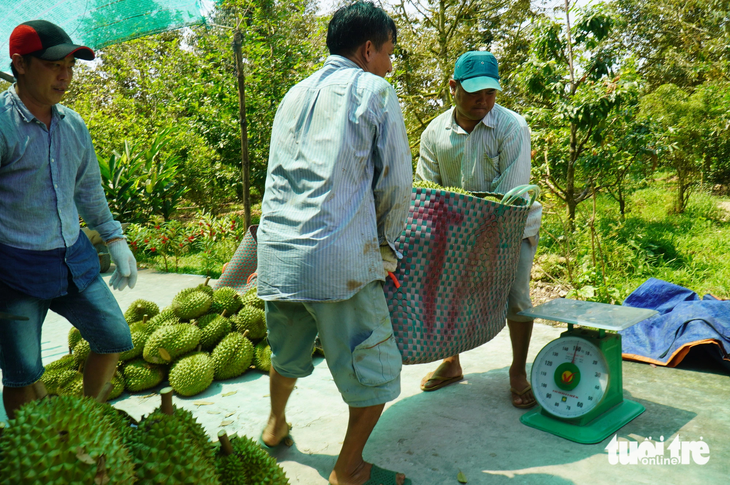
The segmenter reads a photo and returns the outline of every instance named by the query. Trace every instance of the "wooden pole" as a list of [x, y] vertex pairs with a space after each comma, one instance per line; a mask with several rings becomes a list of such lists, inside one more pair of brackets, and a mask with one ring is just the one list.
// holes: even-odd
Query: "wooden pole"
[[164, 414], [171, 415], [174, 413], [172, 401], [172, 396], [173, 390], [170, 386], [165, 388], [161, 389], [160, 393], [161, 397], [161, 410]]
[[230, 456], [234, 451], [231, 444], [228, 436], [225, 430], [221, 430], [218, 434], [219, 441], [221, 445], [221, 451], [224, 456]]
[[242, 57], [242, 49], [243, 35], [240, 29], [237, 27], [234, 32], [233, 48], [235, 55], [238, 85], [241, 139], [242, 167], [243, 198], [245, 217], [245, 226], [244, 230], [247, 230], [251, 223], [250, 188], [250, 169], [247, 134], [247, 123], [245, 105], [245, 81]]
[[15, 79], [13, 76], [8, 74], [1, 71], [0, 72], [0, 78], [10, 83], [15, 83], [16, 80]]

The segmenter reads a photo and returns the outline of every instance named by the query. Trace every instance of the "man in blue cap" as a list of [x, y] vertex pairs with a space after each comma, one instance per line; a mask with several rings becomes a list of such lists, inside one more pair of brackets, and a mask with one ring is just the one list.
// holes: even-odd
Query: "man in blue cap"
[[[464, 54], [457, 60], [450, 86], [456, 105], [433, 120], [422, 134], [416, 180], [430, 181], [446, 187], [452, 186], [475, 192], [505, 193], [517, 186], [529, 183], [531, 166], [530, 131], [524, 118], [518, 114], [495, 103], [497, 91], [501, 91], [497, 59], [488, 51], [472, 51]], [[526, 372], [526, 362], [533, 323], [532, 319], [517, 314], [532, 307], [529, 292], [530, 273], [536, 249], [542, 209], [536, 201], [529, 213], [521, 245], [517, 274], [509, 294], [507, 318], [513, 353], [513, 361], [509, 372], [513, 406], [528, 409], [536, 404]], [[437, 369], [422, 380], [421, 390], [432, 391], [463, 379], [459, 356], [455, 355], [445, 359]]]
[[100, 171], [89, 132], [78, 113], [59, 104], [71, 83], [76, 59], [93, 60], [95, 55], [89, 47], [75, 44], [59, 26], [44, 20], [32, 20], [17, 26], [11, 34], [9, 44], [12, 71], [17, 82], [0, 95], [0, 367], [3, 377], [3, 403], [10, 419], [24, 403], [45, 397], [47, 391], [40, 379], [44, 372], [41, 356], [41, 328], [47, 312], [51, 310], [67, 318], [89, 343], [91, 351], [85, 363], [83, 382], [85, 396], [97, 396], [116, 371], [119, 353], [133, 348], [129, 328], [115, 299], [101, 277], [98, 255], [87, 237], [80, 232], [79, 216], [104, 239], [117, 268], [109, 283], [116, 289], [133, 288], [137, 277], [136, 261], [128, 247], [119, 222], [115, 221], [110, 212], [101, 183]]

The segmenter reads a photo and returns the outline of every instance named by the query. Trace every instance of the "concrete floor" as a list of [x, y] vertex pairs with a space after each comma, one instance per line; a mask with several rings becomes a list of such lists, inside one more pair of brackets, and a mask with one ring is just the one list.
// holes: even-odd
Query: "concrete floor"
[[[438, 391], [424, 394], [419, 388], [420, 379], [439, 363], [404, 366], [400, 398], [388, 404], [365, 450], [365, 459], [386, 468], [403, 472], [417, 485], [458, 484], [457, 473], [462, 472], [470, 484], [598, 485], [619, 483], [636, 484], [703, 484], [726, 483], [730, 474], [730, 378], [723, 369], [699, 360], [685, 368], [669, 369], [624, 361], [623, 370], [625, 396], [644, 405], [647, 411], [618, 431], [619, 440], [641, 442], [650, 437], [657, 441], [663, 435], [667, 447], [678, 434], [682, 442], [703, 440], [709, 448], [709, 460], [704, 466], [695, 463], [674, 465], [610, 464], [606, 448], [611, 438], [595, 445], [578, 444], [520, 424], [519, 418], [524, 411], [510, 406], [507, 368], [512, 357], [506, 329], [490, 342], [461, 356], [466, 380]], [[348, 409], [340, 397], [323, 359], [316, 358], [314, 375], [299, 381], [286, 413], [296, 445], [275, 455], [293, 484], [324, 485], [339, 452], [347, 423]], [[221, 429], [258, 438], [269, 412], [268, 376], [253, 370], [236, 379], [215, 383], [203, 393], [190, 398], [175, 397], [173, 402], [194, 412], [214, 440]], [[167, 306], [178, 290], [202, 283], [203, 277], [158, 273], [143, 269], [135, 289], [114, 293], [123, 309], [139, 297]], [[50, 313], [43, 330], [43, 359], [46, 364], [65, 354], [69, 322]], [[139, 418], [159, 406], [158, 391], [164, 384], [149, 392], [123, 395], [112, 404]], [[536, 323], [530, 353], [530, 363], [543, 346], [557, 337], [563, 329]], [[8, 420], [0, 408], [0, 421]]]

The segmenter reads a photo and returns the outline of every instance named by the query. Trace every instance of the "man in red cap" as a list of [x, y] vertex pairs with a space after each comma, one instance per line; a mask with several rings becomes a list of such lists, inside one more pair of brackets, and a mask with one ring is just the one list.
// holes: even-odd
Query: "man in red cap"
[[75, 112], [58, 104], [70, 85], [76, 58], [92, 60], [95, 54], [87, 47], [75, 44], [61, 28], [47, 21], [35, 20], [16, 26], [10, 37], [11, 68], [17, 82], [0, 95], [0, 366], [3, 378], [3, 403], [10, 419], [22, 404], [44, 396], [46, 391], [40, 379], [44, 371], [41, 359], [41, 326], [49, 309], [67, 318], [90, 344], [91, 352], [84, 367], [84, 395], [96, 396], [114, 374], [119, 354], [133, 347], [128, 326], [115, 299], [101, 277], [98, 256], [90, 241], [80, 233], [79, 216], [105, 240], [116, 269], [109, 284], [119, 290], [134, 286], [137, 277], [136, 262], [128, 247], [119, 222], [114, 220], [108, 208], [90, 135], [81, 117]]

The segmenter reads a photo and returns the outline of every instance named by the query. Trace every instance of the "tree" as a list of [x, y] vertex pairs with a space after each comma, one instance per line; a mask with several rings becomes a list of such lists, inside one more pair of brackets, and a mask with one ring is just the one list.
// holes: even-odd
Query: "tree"
[[[675, 204], [674, 208], [677, 213], [683, 213], [693, 189], [703, 181], [703, 171], [711, 162], [712, 154], [727, 147], [728, 130], [726, 124], [724, 130], [718, 121], [724, 116], [726, 121], [725, 107], [717, 104], [716, 92], [708, 86], [704, 85], [691, 94], [673, 84], [665, 84], [641, 99], [641, 116], [656, 125], [655, 134], [661, 155], [665, 160], [665, 164], [673, 169], [677, 178]], [[718, 130], [722, 130], [721, 136], [725, 140], [718, 140]], [[726, 90], [724, 94], [725, 100], [730, 97]]]
[[645, 79], [650, 91], [661, 85], [671, 83], [684, 89], [702, 84], [706, 81], [723, 79], [729, 82], [730, 52], [727, 48], [730, 43], [730, 31], [727, 27], [730, 10], [730, 0], [615, 0], [610, 4], [618, 19], [617, 28], [621, 33], [615, 40], [632, 53], [642, 62], [638, 73]]
[[236, 19], [242, 19], [245, 33], [243, 47], [246, 81], [246, 115], [248, 119], [252, 182], [254, 195], [263, 193], [269, 147], [271, 123], [280, 100], [290, 87], [313, 71], [322, 60], [322, 22], [315, 17], [314, 0], [228, 0], [216, 9], [208, 27], [172, 31], [107, 47], [98, 52], [101, 62], [87, 69], [80, 68], [65, 104], [80, 112], [87, 122], [101, 159], [122, 148], [124, 139], [150, 144], [157, 132], [172, 127], [176, 128], [171, 142], [164, 148], [165, 153], [179, 158], [178, 177], [190, 190], [185, 197], [208, 211], [215, 212], [242, 193], [240, 179], [241, 147], [236, 73], [231, 45]]
[[533, 131], [533, 149], [544, 158], [543, 181], [554, 194], [566, 204], [569, 223], [573, 225], [578, 204], [590, 197], [593, 191], [600, 188], [599, 176], [611, 169], [605, 165], [596, 171], [596, 163], [609, 164], [610, 160], [591, 157], [601, 145], [621, 107], [635, 97], [639, 86], [635, 75], [631, 69], [620, 70], [617, 53], [609, 42], [614, 20], [602, 5], [586, 11], [580, 11], [575, 25], [571, 25], [569, 2], [566, 0], [566, 16], [564, 25], [548, 18], [541, 18], [535, 23], [529, 58], [513, 75], [524, 93], [527, 117]]

